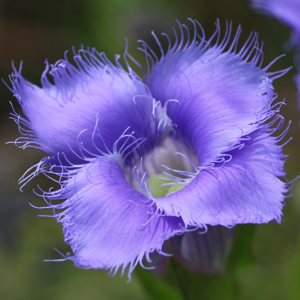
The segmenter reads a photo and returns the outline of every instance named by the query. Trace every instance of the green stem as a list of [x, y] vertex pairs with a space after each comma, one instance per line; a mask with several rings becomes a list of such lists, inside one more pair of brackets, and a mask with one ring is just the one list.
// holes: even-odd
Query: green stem
[[180, 275], [178, 271], [178, 267], [177, 267], [173, 257], [171, 258], [170, 258], [172, 269], [174, 270], [174, 274], [180, 291], [184, 300], [189, 300], [189, 298], [186, 290], [184, 286], [184, 285], [180, 279]]

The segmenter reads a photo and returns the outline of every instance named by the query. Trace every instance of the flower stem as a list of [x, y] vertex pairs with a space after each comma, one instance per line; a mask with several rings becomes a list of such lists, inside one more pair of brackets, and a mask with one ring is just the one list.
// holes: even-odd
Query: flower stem
[[174, 260], [173, 256], [171, 259], [170, 257], [171, 265], [172, 269], [174, 270], [174, 274], [180, 291], [182, 296], [184, 300], [189, 300], [189, 298], [187, 292], [183, 283], [180, 278], [180, 276], [178, 268], [175, 261]]

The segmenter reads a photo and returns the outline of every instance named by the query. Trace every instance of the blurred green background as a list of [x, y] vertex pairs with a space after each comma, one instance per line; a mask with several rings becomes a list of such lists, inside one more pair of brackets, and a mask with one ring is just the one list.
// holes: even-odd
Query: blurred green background
[[[8, 120], [10, 109], [9, 100], [20, 111], [10, 91], [1, 83], [0, 90], [1, 127], [0, 135], [0, 299], [14, 300], [19, 299], [88, 299], [181, 299], [179, 291], [183, 288], [186, 299], [254, 299], [273, 300], [300, 299], [300, 243], [297, 247], [300, 225], [300, 182], [296, 181], [292, 197], [286, 199], [282, 224], [273, 223], [254, 226], [241, 226], [230, 256], [227, 269], [223, 274], [209, 275], [190, 272], [173, 259], [169, 261], [168, 268], [162, 280], [151, 272], [140, 269], [134, 270], [131, 282], [127, 285], [127, 276], [110, 278], [105, 271], [83, 270], [75, 268], [71, 262], [51, 263], [42, 260], [60, 258], [54, 247], [65, 253], [70, 249], [64, 244], [61, 226], [52, 218], [37, 218], [38, 211], [29, 206], [29, 202], [42, 207], [44, 202], [31, 192], [39, 181], [46, 187], [52, 183], [42, 178], [30, 182], [21, 194], [18, 188], [17, 181], [24, 171], [43, 157], [43, 153], [33, 149], [21, 150], [12, 145], [4, 145], [19, 136], [17, 127], [12, 120]], [[240, 23], [243, 29], [240, 45], [246, 40], [251, 31], [257, 31], [264, 42], [265, 65], [283, 53], [288, 53], [271, 68], [279, 70], [293, 65], [293, 52], [283, 47], [289, 38], [290, 30], [274, 19], [254, 13], [246, 0], [109, 0], [0, 0], [0, 76], [8, 83], [8, 75], [12, 72], [11, 61], [17, 66], [23, 61], [23, 77], [39, 85], [46, 57], [52, 64], [63, 57], [65, 50], [79, 49], [80, 45], [96, 47], [99, 52], [104, 51], [111, 60], [115, 54], [123, 54], [125, 47], [124, 37], [128, 38], [130, 54], [141, 62], [145, 62], [142, 53], [137, 50], [137, 40], [141, 39], [157, 50], [151, 33], [152, 29], [159, 37], [161, 32], [168, 33], [173, 39], [172, 28], [178, 21], [188, 23], [187, 18], [197, 19], [202, 25], [207, 35], [212, 34], [215, 28], [214, 22], [219, 18], [223, 29], [227, 20], [232, 20], [234, 30]], [[286, 120], [293, 120], [288, 136], [295, 137], [284, 149], [284, 154], [290, 154], [286, 164], [287, 178], [292, 181], [300, 172], [300, 158], [299, 154], [300, 138], [298, 125], [300, 113], [297, 107], [296, 88], [293, 83], [294, 69], [274, 83], [280, 100], [286, 99], [287, 106], [281, 108]]]

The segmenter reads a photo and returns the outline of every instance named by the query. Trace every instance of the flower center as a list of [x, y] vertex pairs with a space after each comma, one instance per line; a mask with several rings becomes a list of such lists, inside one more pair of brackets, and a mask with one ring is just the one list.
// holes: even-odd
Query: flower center
[[176, 139], [168, 136], [164, 141], [142, 157], [135, 158], [134, 163], [130, 166], [125, 166], [123, 169], [125, 177], [129, 184], [137, 190], [150, 198], [159, 198], [182, 189], [189, 184], [198, 173], [199, 171], [198, 167], [199, 167], [197, 156], [193, 148]]

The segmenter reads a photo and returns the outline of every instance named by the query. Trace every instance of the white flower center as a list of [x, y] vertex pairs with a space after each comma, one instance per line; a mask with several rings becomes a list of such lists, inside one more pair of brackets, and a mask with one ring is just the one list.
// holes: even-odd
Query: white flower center
[[125, 177], [129, 184], [149, 198], [159, 198], [183, 188], [188, 185], [199, 172], [198, 166], [199, 166], [198, 160], [195, 151], [176, 139], [168, 136], [161, 144], [148, 153], [143, 157], [139, 157], [135, 159], [134, 167], [130, 166], [125, 166], [123, 169]]

